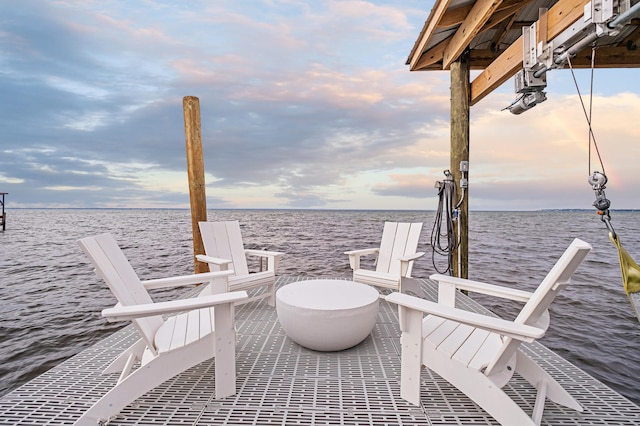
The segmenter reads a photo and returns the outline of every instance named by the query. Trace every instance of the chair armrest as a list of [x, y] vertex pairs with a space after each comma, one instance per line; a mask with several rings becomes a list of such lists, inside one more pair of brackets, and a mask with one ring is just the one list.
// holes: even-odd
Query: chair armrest
[[438, 284], [444, 284], [455, 287], [457, 289], [480, 293], [521, 302], [527, 302], [534, 293], [526, 291], [500, 286], [480, 282], [441, 274], [432, 274], [429, 279], [440, 282]]
[[367, 249], [363, 249], [348, 251], [343, 253], [349, 256], [349, 261], [351, 269], [356, 270], [360, 269], [360, 257], [371, 254], [375, 254], [379, 253], [380, 248], [371, 248]]
[[481, 314], [443, 305], [422, 299], [411, 295], [395, 292], [384, 297], [389, 302], [395, 303], [405, 308], [418, 311], [458, 322], [523, 341], [527, 342], [531, 342], [544, 336], [545, 330], [535, 327]]
[[410, 265], [410, 262], [414, 261], [414, 260], [419, 258], [425, 254], [424, 252], [419, 252], [399, 257], [394, 259], [400, 261], [400, 267], [398, 272], [400, 280], [403, 277], [410, 277], [409, 269]]
[[142, 282], [143, 286], [148, 290], [197, 284], [208, 282], [222, 278], [226, 278], [234, 273], [233, 269], [228, 271], [220, 271], [173, 277], [148, 280]]
[[350, 256], [355, 255], [360, 256], [378, 253], [379, 252], [379, 248], [369, 248], [368, 249], [364, 249], [354, 250], [345, 252], [343, 253]]
[[263, 250], [249, 249], [245, 249], [245, 254], [267, 259], [267, 271], [272, 271], [275, 275], [275, 272], [278, 266], [280, 259], [280, 257], [286, 253]]
[[244, 250], [246, 254], [251, 255], [262, 257], [277, 257], [285, 255], [287, 253], [281, 252], [270, 251], [264, 250], [250, 249], [246, 249]]
[[102, 311], [102, 316], [106, 318], [109, 322], [128, 320], [150, 316], [168, 314], [211, 307], [217, 305], [236, 302], [242, 300], [247, 299], [248, 295], [246, 291], [236, 291], [219, 294], [186, 299], [182, 299], [164, 302], [125, 306], [117, 305], [115, 307], [106, 309]]
[[425, 252], [418, 252], [416, 253], [415, 253], [397, 258], [399, 260], [402, 262], [406, 262], [413, 261], [425, 255]]
[[221, 267], [229, 264], [232, 263], [232, 260], [213, 257], [201, 254], [197, 254], [199, 255], [196, 255], [196, 259], [201, 262], [206, 263], [217, 265]]

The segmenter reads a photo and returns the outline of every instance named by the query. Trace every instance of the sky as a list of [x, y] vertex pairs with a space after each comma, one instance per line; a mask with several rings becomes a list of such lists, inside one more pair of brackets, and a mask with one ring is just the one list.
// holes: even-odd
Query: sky
[[[433, 210], [437, 205], [436, 183], [449, 167], [450, 83], [448, 71], [410, 72], [406, 61], [434, 1], [218, 0], [214, 1], [134, 0], [5, 0], [0, 3], [0, 192], [7, 192], [6, 208], [189, 208], [189, 194], [182, 101], [185, 96], [199, 97], [208, 208], [403, 209]], [[590, 171], [603, 169], [589, 152], [588, 125], [579, 99], [592, 100], [592, 126], [608, 180], [606, 194], [615, 209], [640, 208], [640, 175], [637, 164], [640, 152], [640, 93], [639, 70], [595, 70], [592, 95], [588, 71], [577, 72], [578, 92], [569, 69], [548, 71], [547, 101], [516, 117], [503, 109], [515, 99], [513, 78], [471, 108], [469, 194], [470, 210], [530, 210], [572, 208], [591, 209], [596, 196], [587, 181]]]

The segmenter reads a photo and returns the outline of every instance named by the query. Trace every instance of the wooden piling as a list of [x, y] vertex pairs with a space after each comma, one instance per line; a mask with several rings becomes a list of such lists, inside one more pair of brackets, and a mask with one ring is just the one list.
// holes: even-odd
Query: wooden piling
[[1, 196], [0, 200], [1, 208], [0, 221], [0, 225], [2, 229], [2, 231], [6, 231], [6, 219], [7, 217], [5, 209], [5, 196], [9, 193], [1, 192], [0, 191], [0, 196]]
[[201, 221], [207, 221], [206, 190], [202, 144], [201, 131], [200, 108], [198, 97], [188, 96], [183, 98], [183, 105], [187, 160], [192, 224], [194, 264], [195, 272], [200, 273], [209, 271], [208, 265], [199, 261], [194, 257], [198, 254], [204, 254], [204, 247], [198, 224]]
[[[451, 90], [451, 115], [450, 170], [458, 189], [458, 197], [461, 193], [459, 185], [461, 176], [460, 165], [461, 161], [469, 161], [470, 97], [470, 65], [468, 50], [450, 65]], [[460, 206], [460, 214], [453, 230], [460, 235], [460, 244], [453, 254], [454, 263], [453, 268], [454, 275], [463, 278], [468, 278], [468, 212], [469, 188], [467, 188], [464, 200]]]
[[2, 231], [6, 231], [6, 219], [7, 217], [5, 209], [5, 196], [9, 193], [1, 192], [0, 194], [1, 198], [0, 202], [1, 206], [0, 225], [2, 227]]

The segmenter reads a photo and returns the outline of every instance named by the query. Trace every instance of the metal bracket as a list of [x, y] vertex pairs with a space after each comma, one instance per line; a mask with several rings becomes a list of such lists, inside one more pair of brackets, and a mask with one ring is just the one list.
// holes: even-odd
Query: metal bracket
[[516, 93], [522, 93], [539, 92], [546, 87], [546, 70], [551, 64], [553, 60], [552, 45], [546, 41], [547, 32], [546, 17], [547, 9], [541, 8], [539, 11], [540, 19], [537, 24], [535, 21], [532, 25], [522, 27], [523, 37], [523, 71], [517, 73], [515, 77], [515, 89]]
[[592, 23], [599, 24], [605, 23], [614, 17], [614, 5], [613, 0], [594, 0], [585, 6], [585, 17], [586, 19], [588, 12], [591, 16]]
[[522, 28], [523, 36], [523, 67], [526, 69], [530, 69], [534, 67], [537, 63], [537, 50], [536, 46], [537, 44], [536, 23], [529, 26], [525, 26]]

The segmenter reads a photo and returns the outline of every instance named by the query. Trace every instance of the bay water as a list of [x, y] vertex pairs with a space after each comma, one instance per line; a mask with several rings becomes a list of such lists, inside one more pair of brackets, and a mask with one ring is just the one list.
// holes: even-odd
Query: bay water
[[[128, 323], [109, 323], [100, 316], [100, 311], [115, 304], [115, 300], [104, 283], [99, 280], [75, 241], [80, 238], [107, 232], [114, 235], [142, 280], [192, 273], [194, 269], [190, 212], [186, 210], [153, 209], [9, 209], [6, 230], [0, 234], [0, 397], [100, 340]], [[476, 280], [532, 291], [575, 237], [593, 244], [593, 250], [578, 270], [570, 287], [559, 296], [551, 307], [551, 327], [540, 342], [635, 403], [640, 405], [640, 362], [640, 327], [623, 288], [616, 249], [609, 240], [605, 226], [593, 211], [541, 211], [537, 212], [471, 212], [469, 216], [469, 277]], [[307, 277], [351, 277], [351, 271], [344, 251], [378, 246], [384, 221], [425, 222], [418, 251], [427, 252], [414, 266], [413, 277], [424, 278], [446, 267], [444, 258], [433, 254], [429, 243], [436, 214], [431, 211], [278, 210], [209, 210], [208, 220], [236, 220], [240, 221], [245, 247], [286, 252], [277, 274]], [[612, 223], [628, 252], [640, 261], [640, 212], [612, 211]], [[521, 306], [513, 302], [473, 295], [475, 299], [501, 317], [512, 318]], [[156, 300], [174, 297], [185, 290], [166, 290], [153, 293]]]

